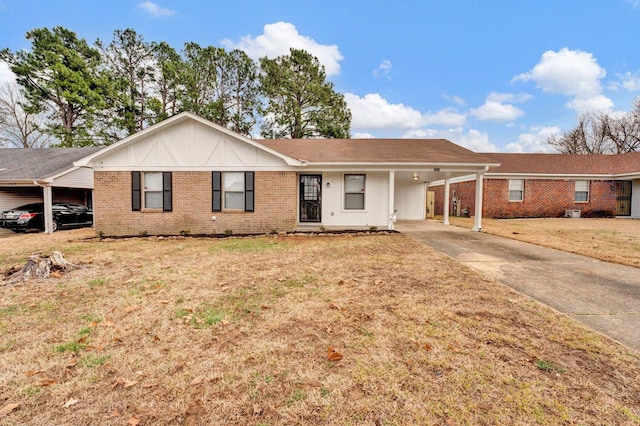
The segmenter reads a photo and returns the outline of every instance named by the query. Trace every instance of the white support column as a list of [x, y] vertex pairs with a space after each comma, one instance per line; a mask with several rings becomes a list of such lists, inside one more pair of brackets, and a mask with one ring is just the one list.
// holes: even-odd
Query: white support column
[[476, 176], [475, 201], [475, 210], [474, 225], [472, 231], [480, 232], [482, 228], [482, 215], [483, 207], [482, 209], [483, 193], [483, 173], [477, 173]]
[[45, 233], [49, 234], [53, 233], [53, 229], [52, 200], [52, 187], [47, 185], [43, 187], [44, 214]]
[[449, 225], [449, 219], [450, 199], [449, 195], [450, 191], [450, 185], [449, 178], [445, 177], [444, 182], [444, 206], [443, 215], [444, 213], [443, 224], [445, 225]]
[[391, 170], [389, 173], [389, 193], [388, 208], [389, 214], [388, 229], [393, 231], [394, 227], [394, 223], [396, 218], [395, 211], [395, 171]]

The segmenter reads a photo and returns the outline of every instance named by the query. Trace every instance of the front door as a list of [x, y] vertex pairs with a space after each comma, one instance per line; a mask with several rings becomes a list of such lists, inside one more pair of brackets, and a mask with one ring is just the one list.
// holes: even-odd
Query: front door
[[322, 175], [300, 175], [300, 209], [300, 222], [321, 222], [321, 195]]
[[631, 195], [632, 181], [616, 181], [616, 192], [617, 196], [616, 211], [616, 216], [631, 216]]

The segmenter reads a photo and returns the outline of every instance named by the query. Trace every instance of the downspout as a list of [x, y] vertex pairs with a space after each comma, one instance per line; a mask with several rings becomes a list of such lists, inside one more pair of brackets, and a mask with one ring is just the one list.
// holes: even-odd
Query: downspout
[[49, 234], [53, 233], [52, 197], [52, 187], [44, 182], [38, 182], [37, 180], [33, 180], [34, 184], [39, 187], [43, 188], [43, 198], [44, 204], [43, 208], [44, 218], [44, 230], [45, 234]]

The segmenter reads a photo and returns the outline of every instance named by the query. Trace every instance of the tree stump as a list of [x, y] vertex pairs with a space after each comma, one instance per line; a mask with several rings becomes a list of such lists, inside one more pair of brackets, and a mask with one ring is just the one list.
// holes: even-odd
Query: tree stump
[[14, 284], [18, 282], [25, 282], [31, 279], [36, 279], [43, 280], [48, 279], [53, 272], [67, 272], [80, 267], [65, 260], [61, 252], [55, 251], [49, 256], [38, 253], [30, 255], [24, 267], [18, 271], [14, 268], [10, 268], [5, 274], [5, 284]]

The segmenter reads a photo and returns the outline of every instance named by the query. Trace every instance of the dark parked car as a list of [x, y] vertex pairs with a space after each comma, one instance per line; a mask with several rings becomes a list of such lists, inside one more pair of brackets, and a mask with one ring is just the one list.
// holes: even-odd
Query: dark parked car
[[[33, 229], [44, 230], [44, 203], [34, 203], [25, 205], [3, 212], [0, 217], [0, 227], [10, 229], [16, 232], [23, 232]], [[92, 226], [93, 222], [93, 211], [87, 207], [83, 205], [75, 203], [54, 203], [52, 207], [53, 219], [53, 231], [64, 228]]]

